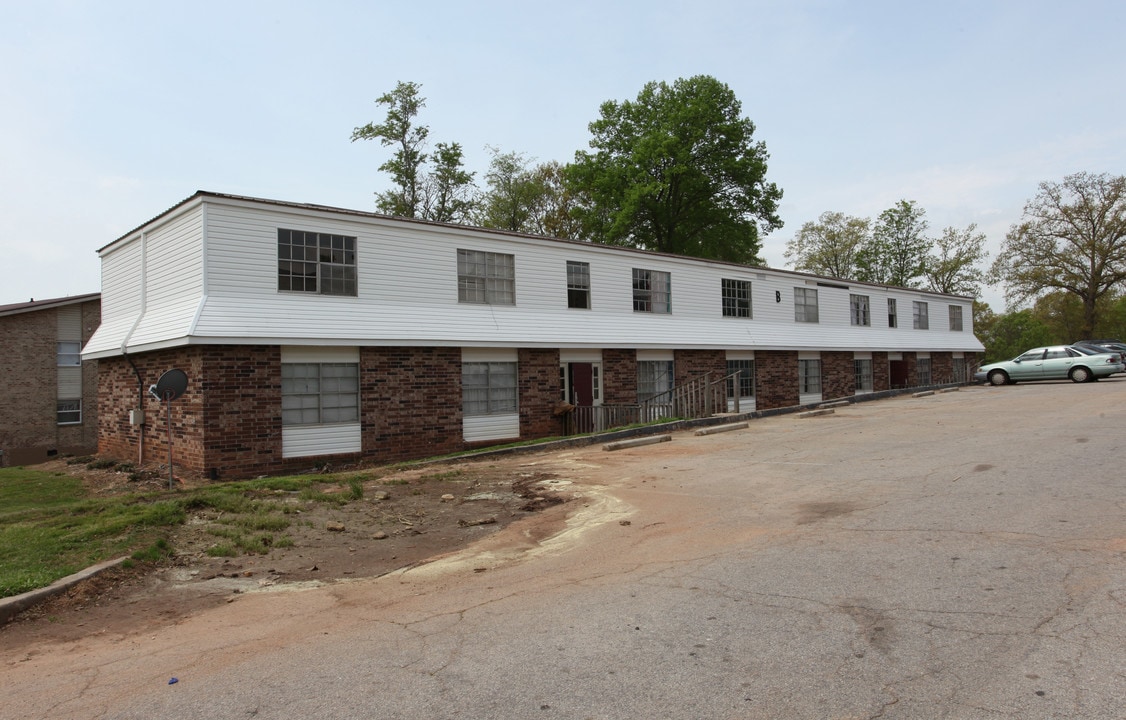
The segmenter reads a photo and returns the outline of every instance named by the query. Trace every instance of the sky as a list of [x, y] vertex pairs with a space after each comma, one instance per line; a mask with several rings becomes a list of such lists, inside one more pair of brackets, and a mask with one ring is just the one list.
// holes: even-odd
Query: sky
[[[771, 267], [784, 268], [786, 244], [802, 226], [828, 210], [873, 218], [903, 198], [925, 209], [932, 236], [974, 223], [987, 235], [991, 258], [1042, 182], [1058, 182], [1073, 172], [1126, 174], [1126, 53], [1120, 51], [1126, 4], [1118, 0], [925, 2], [693, 0], [527, 2], [237, 1], [212, 2], [0, 0], [0, 305], [100, 291], [100, 261], [95, 251], [199, 190], [374, 211], [374, 193], [390, 188], [378, 167], [390, 154], [376, 142], [349, 142], [352, 130], [386, 115], [374, 101], [401, 81], [419, 82], [427, 102], [416, 121], [429, 127], [431, 142], [460, 142], [468, 168], [483, 179], [493, 147], [535, 160], [568, 162], [588, 144], [601, 102], [633, 100], [646, 83], [709, 74], [732, 88], [770, 155], [766, 179], [784, 190], [779, 214], [785, 226], [765, 237], [761, 253]], [[1005, 307], [1001, 288], [988, 288], [982, 297], [998, 312]]]

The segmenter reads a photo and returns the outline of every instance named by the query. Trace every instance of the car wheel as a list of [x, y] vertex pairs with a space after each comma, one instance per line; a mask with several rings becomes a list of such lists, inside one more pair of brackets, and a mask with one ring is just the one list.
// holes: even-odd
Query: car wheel
[[1091, 372], [1086, 367], [1076, 367], [1071, 370], [1069, 377], [1074, 383], [1081, 383], [1090, 381], [1093, 377]]
[[991, 385], [998, 386], [1004, 385], [1008, 383], [1009, 379], [1006, 373], [1000, 370], [992, 371], [988, 376], [988, 379]]

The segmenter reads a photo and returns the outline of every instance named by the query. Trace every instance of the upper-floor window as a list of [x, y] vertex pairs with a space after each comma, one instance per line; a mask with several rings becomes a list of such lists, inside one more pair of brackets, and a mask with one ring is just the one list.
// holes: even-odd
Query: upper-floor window
[[632, 272], [633, 278], [633, 306], [635, 312], [666, 313], [671, 313], [671, 273], [634, 268]]
[[888, 328], [897, 328], [897, 302], [895, 298], [890, 298], [887, 300], [888, 306]]
[[751, 294], [751, 281], [728, 279], [721, 279], [722, 314], [725, 317], [731, 317], [752, 318]]
[[913, 301], [913, 329], [929, 329], [928, 306], [927, 302]]
[[569, 308], [586, 309], [591, 308], [590, 267], [588, 262], [567, 261], [567, 296]]
[[356, 237], [278, 228], [278, 290], [331, 295], [357, 296], [356, 255]]
[[81, 343], [77, 342], [57, 342], [57, 366], [62, 367], [75, 367], [81, 365], [81, 357], [80, 353], [81, 347]]
[[281, 363], [282, 426], [355, 422], [359, 420], [359, 366], [355, 363]]
[[963, 329], [962, 307], [955, 305], [949, 305], [949, 326], [951, 331], [962, 331]]
[[794, 288], [794, 296], [795, 322], [804, 322], [819, 323], [818, 304], [818, 290], [810, 288]]
[[853, 294], [850, 297], [850, 306], [851, 324], [855, 326], [871, 326], [870, 316], [869, 296]]
[[490, 252], [457, 249], [458, 277], [458, 301], [464, 303], [474, 303], [504, 305], [515, 305], [514, 255]]

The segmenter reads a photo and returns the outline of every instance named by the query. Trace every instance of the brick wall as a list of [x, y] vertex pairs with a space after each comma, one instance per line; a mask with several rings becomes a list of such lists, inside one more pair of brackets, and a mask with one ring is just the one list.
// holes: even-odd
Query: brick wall
[[554, 436], [563, 434], [563, 419], [555, 415], [555, 408], [560, 403], [561, 394], [559, 370], [560, 355], [557, 349], [541, 349], [519, 348], [518, 353], [518, 383], [520, 418], [520, 436], [525, 439]]
[[[85, 361], [82, 368], [83, 398], [81, 424], [59, 425], [57, 421], [58, 373], [57, 358], [58, 326], [58, 307], [45, 307], [0, 317], [0, 336], [3, 340], [4, 387], [0, 399], [0, 448], [3, 452], [2, 465], [38, 463], [58, 454], [85, 454], [93, 452], [97, 443], [97, 361]], [[100, 301], [95, 299], [80, 303], [82, 342], [86, 343], [100, 323]]]
[[933, 384], [945, 384], [954, 382], [953, 361], [953, 353], [949, 352], [931, 352], [932, 380]]
[[631, 349], [604, 349], [602, 353], [603, 367], [603, 401], [605, 405], [632, 404], [637, 403], [637, 368], [636, 351]]
[[906, 368], [906, 377], [907, 387], [913, 387], [918, 385], [917, 364], [917, 357], [915, 352], [902, 352], [902, 360]]
[[382, 462], [444, 454], [462, 449], [461, 364], [461, 348], [436, 348], [392, 347], [392, 348], [361, 348], [361, 383], [363, 442], [365, 453]]
[[680, 386], [708, 372], [712, 372], [711, 381], [718, 381], [726, 375], [726, 353], [721, 350], [674, 350], [674, 385]]
[[825, 351], [821, 353], [822, 377], [822, 396], [824, 400], [829, 400], [850, 397], [855, 394], [855, 375], [854, 352]]
[[798, 364], [798, 351], [757, 351], [755, 356], [757, 381], [756, 410], [765, 410], [799, 405]]
[[890, 377], [888, 356], [888, 352], [872, 352], [872, 358], [873, 380], [873, 391], [877, 392], [890, 390]]

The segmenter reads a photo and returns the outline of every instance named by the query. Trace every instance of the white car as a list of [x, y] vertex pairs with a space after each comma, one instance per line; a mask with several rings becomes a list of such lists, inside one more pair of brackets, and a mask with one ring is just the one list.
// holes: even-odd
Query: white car
[[993, 385], [1013, 384], [1019, 381], [1069, 379], [1077, 383], [1092, 381], [1126, 370], [1120, 355], [1109, 351], [1105, 353], [1086, 354], [1070, 346], [1063, 345], [1034, 348], [1011, 360], [992, 363], [982, 366], [974, 373], [975, 382], [987, 382]]

